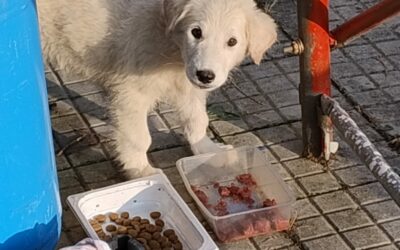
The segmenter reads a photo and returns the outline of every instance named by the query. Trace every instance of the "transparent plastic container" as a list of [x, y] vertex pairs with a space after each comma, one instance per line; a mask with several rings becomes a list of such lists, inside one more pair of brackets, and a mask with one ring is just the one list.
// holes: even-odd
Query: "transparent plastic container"
[[[186, 188], [195, 201], [208, 222], [212, 227], [219, 240], [223, 242], [229, 242], [259, 235], [267, 234], [288, 229], [293, 205], [295, 198], [277, 171], [271, 166], [263, 153], [258, 148], [245, 147], [241, 147], [216, 153], [211, 153], [184, 158], [177, 161], [177, 167], [183, 179]], [[251, 198], [250, 202], [246, 201], [236, 200], [237, 196], [230, 196], [222, 198], [219, 191], [219, 187], [232, 187], [232, 185], [243, 189], [247, 187], [236, 178], [244, 174], [250, 174], [257, 184], [248, 186], [251, 191]], [[221, 211], [215, 208], [222, 199], [226, 206], [225, 213], [219, 214]]]
[[[67, 202], [80, 222], [84, 229], [91, 238], [100, 239], [88, 221], [96, 215], [101, 214], [107, 214], [111, 212], [115, 212], [120, 213], [125, 211], [129, 212], [130, 216], [139, 216], [150, 219], [148, 214], [153, 211], [157, 211], [161, 212], [161, 218], [165, 223], [165, 228], [170, 228], [174, 229], [182, 244], [184, 249], [192, 249], [213, 250], [218, 248], [209, 235], [197, 219], [192, 212], [172, 186], [164, 174], [158, 174], [126, 182], [95, 190], [69, 196]], [[105, 227], [110, 223], [108, 217], [107, 220], [102, 226], [105, 233]]]

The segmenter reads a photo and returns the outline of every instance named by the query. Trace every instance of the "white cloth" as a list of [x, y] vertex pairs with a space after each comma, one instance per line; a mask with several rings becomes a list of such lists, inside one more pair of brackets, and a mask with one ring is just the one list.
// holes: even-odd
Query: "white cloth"
[[58, 250], [111, 250], [111, 249], [106, 242], [99, 240], [95, 240], [90, 238], [86, 238], [75, 244], [77, 245], [62, 248]]

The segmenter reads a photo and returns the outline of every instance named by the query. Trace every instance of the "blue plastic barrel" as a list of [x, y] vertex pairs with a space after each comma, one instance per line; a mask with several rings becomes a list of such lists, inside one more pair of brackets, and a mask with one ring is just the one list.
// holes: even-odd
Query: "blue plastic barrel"
[[61, 227], [61, 210], [50, 123], [43, 64], [39, 39], [38, 23], [35, 0], [0, 0], [0, 249], [15, 250], [42, 249], [54, 249], [59, 238]]

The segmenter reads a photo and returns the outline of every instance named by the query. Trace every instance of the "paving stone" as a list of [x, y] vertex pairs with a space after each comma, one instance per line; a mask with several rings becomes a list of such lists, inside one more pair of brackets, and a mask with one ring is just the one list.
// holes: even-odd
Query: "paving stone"
[[278, 161], [275, 157], [271, 151], [268, 147], [258, 147], [265, 155], [268, 160], [271, 164], [274, 164], [278, 162]]
[[301, 241], [318, 238], [326, 235], [334, 233], [333, 229], [325, 219], [321, 216], [320, 217], [316, 217], [297, 221], [294, 225], [297, 225], [296, 230], [298, 236]]
[[250, 129], [255, 129], [267, 127], [271, 127], [273, 126], [282, 124], [284, 122], [282, 118], [277, 112], [273, 110], [268, 110], [270, 111], [265, 111], [245, 116], [244, 118], [247, 122], [249, 125]]
[[84, 113], [90, 111], [108, 107], [109, 105], [108, 101], [102, 93], [96, 93], [98, 94], [93, 94], [81, 97], [75, 98], [73, 101], [79, 111]]
[[252, 243], [248, 240], [243, 240], [239, 241], [230, 243], [226, 243], [224, 244], [217, 242], [217, 244], [220, 250], [236, 249], [245, 250], [254, 250], [256, 249]]
[[308, 249], [315, 249], [334, 250], [341, 250], [350, 249], [350, 247], [337, 235], [331, 235], [333, 236], [329, 236], [316, 239], [304, 242], [303, 243], [304, 246]]
[[52, 119], [52, 129], [58, 132], [59, 133], [63, 133], [70, 132], [77, 129], [82, 129], [86, 127], [85, 125], [76, 114], [71, 115], [58, 117]]
[[61, 149], [63, 150], [64, 154], [68, 154], [76, 151], [81, 150], [90, 146], [96, 145], [99, 142], [96, 136], [89, 131], [87, 130], [78, 130], [71, 132], [62, 134], [58, 133], [55, 131], [53, 131], [53, 136], [55, 137], [56, 141], [60, 146]]
[[101, 109], [92, 110], [84, 113], [81, 115], [83, 115], [90, 126], [93, 127], [105, 125], [109, 125], [111, 123], [109, 115], [106, 109], [101, 108]]
[[186, 139], [184, 139], [183, 135], [177, 132], [179, 130], [169, 130], [171, 131], [158, 132], [152, 133], [151, 136], [152, 140], [152, 144], [150, 145], [149, 152], [162, 150], [174, 147], [178, 147], [182, 146], [187, 143]]
[[51, 118], [74, 114], [75, 112], [73, 105], [72, 105], [71, 101], [67, 100], [63, 100], [52, 103], [50, 106], [50, 112]]
[[167, 122], [169, 125], [168, 127], [162, 119], [161, 116], [157, 114], [155, 115], [149, 115], [148, 117], [148, 121], [149, 131], [152, 132], [162, 132], [167, 131], [171, 128], [176, 128], [181, 126], [181, 123], [176, 112], [171, 112], [167, 113], [163, 113], [163, 117]]
[[352, 210], [347, 210], [329, 214], [327, 216], [333, 224], [338, 230], [340, 232], [347, 231], [353, 229], [370, 225], [373, 225], [373, 223], [366, 213], [363, 211], [359, 209], [350, 209]]
[[224, 140], [225, 144], [231, 145], [235, 147], [246, 146], [255, 146], [255, 147], [259, 146], [263, 146], [263, 144], [261, 140], [254, 134], [250, 132], [247, 133], [239, 134], [232, 136], [227, 136], [223, 137], [223, 142]]
[[400, 53], [400, 45], [398, 41], [394, 40], [392, 41], [380, 42], [375, 45], [384, 53], [384, 54], [388, 56], [389, 55], [396, 55]]
[[388, 245], [380, 247], [374, 248], [371, 249], [376, 250], [398, 250], [399, 248], [392, 244], [393, 245]]
[[331, 67], [333, 77], [336, 79], [347, 78], [349, 77], [362, 75], [362, 73], [358, 67], [353, 63], [349, 62], [345, 62], [341, 63], [338, 63], [332, 64], [332, 69]]
[[[87, 185], [90, 190], [98, 189], [100, 188], [109, 187], [109, 186], [117, 184], [121, 182], [121, 180], [115, 179], [108, 179], [110, 180], [103, 181], [92, 183], [88, 183]], [[120, 175], [119, 176], [118, 172], [116, 176], [119, 177]]]
[[302, 199], [306, 197], [306, 195], [296, 182], [297, 181], [291, 180], [287, 181], [286, 182], [286, 183], [291, 191], [292, 191], [296, 199]]
[[356, 60], [356, 63], [364, 70], [366, 74], [371, 74], [381, 72], [389, 71], [394, 69], [394, 67], [388, 60], [383, 57], [377, 56], [379, 57], [372, 57], [368, 59], [360, 59]]
[[295, 86], [294, 86], [292, 82], [288, 80], [288, 78], [284, 75], [276, 75], [278, 76], [274, 76], [257, 80], [256, 83], [263, 92], [264, 93], [268, 94], [273, 93], [279, 91], [294, 89]]
[[221, 89], [216, 89], [218, 90], [213, 91], [208, 95], [207, 100], [207, 104], [218, 103], [224, 102], [227, 101], [226, 97], [223, 95]]
[[314, 201], [322, 211], [324, 213], [328, 213], [332, 212], [351, 208], [353, 209], [357, 207], [357, 205], [346, 192], [342, 191], [336, 191], [334, 192], [325, 194], [317, 196], [316, 196], [312, 198]]
[[380, 201], [390, 198], [390, 196], [379, 182], [375, 182], [375, 183], [368, 184], [351, 188], [348, 190], [352, 193], [351, 194], [355, 196], [362, 205]]
[[193, 203], [194, 201], [190, 195], [187, 191], [185, 186], [182, 184], [176, 184], [178, 185], [174, 185], [175, 190], [176, 190], [183, 200], [187, 203]]
[[263, 111], [272, 109], [271, 105], [268, 102], [264, 97], [260, 96], [254, 96], [251, 98], [244, 98], [235, 100], [234, 102], [236, 106], [241, 113], [241, 114], [246, 115]]
[[[62, 156], [56, 156], [56, 162], [57, 170], [60, 171], [70, 168], [71, 166], [68, 162], [66, 158], [65, 157], [65, 156], [60, 155]], [[56, 151], [58, 151], [57, 149]]]
[[159, 151], [153, 152], [149, 154], [149, 157], [154, 165], [155, 166], [162, 169], [175, 166], [176, 165], [176, 161], [180, 159], [180, 158], [187, 157], [192, 155], [188, 148], [184, 147], [176, 147], [178, 148], [173, 148]]
[[302, 141], [298, 140], [293, 140], [295, 141], [292, 141], [281, 143], [277, 145], [274, 145], [270, 147], [273, 152], [277, 155], [279, 160], [282, 161], [298, 158], [301, 156], [303, 146]]
[[311, 176], [303, 177], [298, 179], [301, 184], [302, 185], [303, 185], [309, 195], [315, 195], [324, 193], [340, 189], [341, 187], [335, 178], [329, 173], [322, 173], [324, 174], [320, 174]]
[[353, 230], [355, 231], [349, 231], [342, 234], [348, 239], [355, 249], [363, 249], [369, 247], [377, 246], [381, 244], [390, 243], [390, 241], [384, 233], [378, 228], [374, 226], [375, 227], [370, 227], [359, 229]]
[[59, 188], [62, 189], [78, 186], [80, 185], [78, 178], [75, 173], [72, 169], [67, 170], [61, 171], [58, 172]]
[[187, 204], [193, 213], [200, 222], [205, 222], [205, 218], [203, 216], [195, 203], [191, 203]]
[[240, 114], [236, 109], [231, 103], [225, 102], [227, 103], [218, 103], [209, 105], [207, 108], [209, 118], [211, 121], [216, 120], [233, 120], [238, 119], [240, 118]]
[[276, 62], [285, 72], [286, 73], [290, 73], [297, 72], [299, 67], [299, 58], [296, 56], [291, 56], [276, 60]]
[[362, 164], [360, 160], [355, 154], [351, 148], [342, 140], [335, 140], [339, 142], [339, 148], [338, 150], [332, 159], [329, 163], [329, 167], [332, 169], [337, 169], [344, 168], [350, 166], [358, 165]]
[[286, 233], [275, 233], [271, 235], [262, 236], [258, 236], [253, 238], [254, 241], [257, 245], [259, 249], [278, 249], [283, 247], [287, 247], [293, 245], [294, 243], [288, 236]]
[[388, 71], [388, 72], [372, 74], [369, 76], [374, 79], [374, 80], [377, 84], [379, 86], [382, 88], [389, 87], [393, 86], [400, 85], [400, 83], [398, 80], [400, 77], [400, 71]]
[[78, 226], [79, 227], [75, 227], [68, 230], [67, 233], [68, 237], [70, 238], [72, 242], [76, 243], [87, 237], [87, 236], [82, 227]]
[[396, 241], [400, 241], [400, 220], [395, 220], [397, 221], [393, 221], [382, 224], [382, 226], [385, 230], [390, 236], [390, 237]]
[[392, 101], [400, 101], [400, 86], [395, 86], [388, 88], [384, 89], [389, 96], [391, 97]]
[[385, 159], [394, 158], [399, 156], [399, 153], [388, 146], [388, 143], [386, 141], [383, 141], [379, 142], [375, 142], [374, 144], [378, 151], [382, 154]]
[[251, 78], [255, 80], [280, 74], [281, 73], [274, 63], [271, 61], [267, 61], [262, 63], [258, 66], [259, 65], [251, 65], [243, 67], [242, 66], [242, 70], [246, 73], [251, 76]]
[[367, 60], [372, 57], [381, 56], [381, 53], [372, 46], [373, 45], [367, 44], [363, 44], [365, 45], [359, 45], [348, 47], [343, 48], [343, 50], [349, 54], [350, 56], [351, 57], [355, 59], [367, 59]]
[[246, 131], [248, 129], [248, 125], [241, 119], [237, 119], [239, 120], [227, 120], [229, 121], [223, 120], [219, 120], [213, 121], [209, 124], [213, 129], [219, 136], [223, 136], [230, 135]]
[[365, 108], [365, 110], [366, 114], [376, 123], [398, 120], [398, 117], [400, 117], [400, 111], [397, 104], [382, 104], [372, 107]]
[[365, 91], [363, 92], [350, 94], [351, 98], [355, 99], [357, 103], [357, 104], [365, 107], [372, 106], [379, 104], [383, 104], [391, 102], [390, 101], [390, 96], [385, 93], [381, 90], [372, 90], [370, 91]]
[[286, 119], [288, 121], [296, 121], [301, 120], [301, 106], [299, 105], [293, 105], [295, 106], [290, 106], [282, 108], [280, 110], [282, 114]]
[[271, 164], [271, 167], [275, 168], [280, 175], [283, 179], [284, 180], [288, 180], [292, 179], [291, 175], [290, 175], [282, 165], [283, 164], [278, 163], [275, 163]]
[[115, 136], [114, 134], [117, 129], [112, 125], [106, 125], [102, 126], [98, 126], [93, 128], [96, 134], [99, 138], [101, 142], [105, 142], [114, 141]]
[[[48, 99], [49, 102], [53, 102], [61, 100], [68, 98], [65, 92], [62, 88], [61, 86], [55, 84], [51, 84], [51, 83], [49, 84], [54, 86], [52, 87], [47, 87], [47, 91]], [[47, 85], [49, 85], [48, 81], [47, 80]]]
[[384, 140], [384, 139], [374, 128], [367, 126], [359, 126], [361, 130], [368, 138], [372, 143]]
[[80, 186], [75, 186], [73, 187], [60, 190], [60, 198], [62, 205], [63, 208], [69, 207], [68, 206], [66, 202], [67, 197], [71, 195], [79, 193], [84, 192], [84, 191], [83, 187], [79, 185]]
[[300, 158], [300, 159], [291, 160], [284, 163], [292, 174], [297, 178], [297, 177], [301, 177], [318, 173], [320, 173], [324, 172], [324, 167], [320, 164], [314, 162], [310, 160], [304, 158]]
[[117, 175], [118, 174], [116, 170], [109, 161], [98, 163], [97, 163], [76, 168], [76, 170], [80, 175], [85, 183], [94, 183], [104, 181], [111, 179]]
[[83, 81], [85, 82], [81, 82], [65, 85], [66, 90], [67, 88], [68, 93], [71, 98], [75, 98], [80, 96], [84, 96], [101, 92], [105, 91], [104, 90], [100, 85], [90, 81]]
[[176, 167], [171, 167], [169, 168], [163, 169], [163, 173], [167, 176], [169, 180], [173, 185], [178, 184], [183, 184], [183, 182], [178, 170], [177, 169]]
[[79, 222], [71, 210], [69, 208], [67, 209], [63, 209], [62, 214], [62, 224], [64, 228], [71, 228], [76, 227], [80, 225]]
[[235, 100], [239, 98], [245, 98], [247, 94], [247, 96], [251, 96], [258, 95], [260, 94], [255, 85], [251, 82], [244, 82], [240, 83], [235, 85], [237, 86], [231, 85], [225, 85], [223, 88], [223, 92], [227, 95], [230, 100]]
[[319, 214], [318, 210], [312, 205], [309, 199], [299, 199], [301, 200], [297, 200], [294, 205], [294, 209], [297, 213], [297, 219], [299, 220], [307, 218], [312, 217], [318, 216]]
[[379, 223], [386, 221], [400, 218], [400, 209], [398, 205], [392, 200], [388, 200], [390, 201], [386, 201], [372, 204], [365, 206], [365, 208], [371, 215], [374, 219], [376, 221]]
[[85, 148], [81, 150], [73, 152], [67, 155], [67, 156], [71, 163], [74, 167], [91, 164], [94, 163], [102, 162], [106, 160], [106, 157], [101, 147], [97, 145], [92, 147]]
[[287, 90], [279, 92], [275, 92], [268, 95], [269, 97], [272, 101], [277, 107], [282, 107], [294, 105], [299, 104], [299, 95], [298, 90], [294, 89], [291, 89]]
[[293, 130], [287, 125], [282, 125], [280, 126], [272, 127], [264, 129], [257, 130], [257, 133], [266, 145], [270, 145], [287, 141], [296, 139], [297, 137]]
[[362, 165], [363, 166], [357, 166], [344, 169], [338, 170], [334, 172], [343, 182], [346, 185], [351, 187], [375, 181], [376, 179], [370, 171], [366, 166]]

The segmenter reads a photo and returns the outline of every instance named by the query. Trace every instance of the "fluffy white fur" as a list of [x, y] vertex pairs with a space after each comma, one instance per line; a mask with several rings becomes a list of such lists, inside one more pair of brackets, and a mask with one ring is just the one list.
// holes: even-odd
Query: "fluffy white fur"
[[[271, 18], [257, 9], [253, 0], [67, 0], [37, 0], [41, 29], [43, 51], [46, 59], [62, 68], [67, 68], [103, 83], [110, 91], [112, 98], [112, 112], [115, 119], [116, 130], [115, 137], [119, 158], [130, 177], [149, 175], [157, 171], [149, 165], [146, 153], [151, 143], [147, 122], [147, 114], [157, 101], [162, 100], [174, 105], [180, 117], [185, 135], [195, 154], [219, 150], [206, 135], [208, 120], [205, 103], [208, 92], [221, 86], [226, 81], [230, 71], [247, 56], [251, 57], [256, 64], [260, 63], [264, 53], [275, 41], [277, 36], [275, 24]], [[196, 72], [203, 70], [214, 71], [215, 79], [208, 83], [200, 81]], [[195, 28], [200, 28], [203, 36], [197, 40], [191, 31]], [[230, 38], [238, 40], [236, 46], [227, 46]]]

